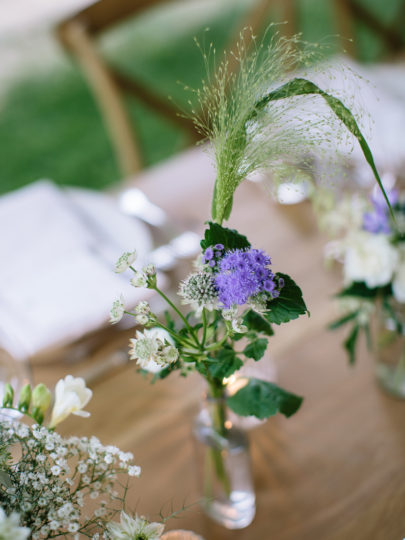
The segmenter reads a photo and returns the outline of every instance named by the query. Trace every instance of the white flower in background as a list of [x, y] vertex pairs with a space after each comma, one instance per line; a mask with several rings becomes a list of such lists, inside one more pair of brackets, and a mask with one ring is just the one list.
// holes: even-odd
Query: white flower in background
[[131, 284], [135, 287], [147, 287], [148, 283], [148, 278], [146, 274], [138, 271], [130, 281]]
[[91, 414], [82, 410], [84, 408], [92, 397], [92, 391], [86, 387], [85, 382], [83, 378], [75, 378], [69, 374], [63, 379], [59, 380], [55, 388], [55, 401], [52, 413], [51, 421], [49, 427], [53, 428], [71, 414], [84, 417], [87, 417]]
[[385, 285], [391, 281], [398, 259], [398, 254], [396, 249], [390, 242], [387, 236], [383, 234], [372, 234], [365, 231], [358, 231], [355, 233], [351, 234], [348, 240], [344, 261], [344, 276], [347, 283], [358, 281], [364, 281], [369, 288], [373, 288]]
[[164, 525], [160, 523], [151, 523], [143, 517], [138, 517], [136, 514], [135, 518], [130, 517], [129, 515], [122, 511], [121, 514], [120, 523], [109, 523], [107, 526], [108, 537], [112, 540], [135, 540], [139, 539], [146, 540], [159, 540], [164, 530]]
[[122, 318], [124, 314], [124, 300], [123, 295], [120, 295], [120, 298], [115, 300], [112, 307], [110, 311], [110, 322], [111, 324], [115, 324], [119, 322]]
[[136, 360], [138, 365], [143, 369], [153, 373], [157, 372], [178, 360], [178, 350], [173, 346], [173, 342], [169, 334], [164, 329], [154, 328], [153, 329], [136, 332], [136, 338], [130, 339], [130, 359]]
[[395, 273], [392, 285], [393, 294], [396, 300], [401, 303], [405, 303], [405, 246], [400, 246], [398, 252], [399, 250], [399, 262], [395, 270]]
[[356, 230], [362, 229], [363, 215], [367, 208], [368, 204], [364, 198], [354, 195], [349, 196], [336, 203], [334, 196], [329, 192], [324, 191], [317, 195], [315, 189], [314, 198], [315, 211], [319, 214], [319, 220], [320, 228], [329, 234], [335, 236], [345, 231]]
[[339, 299], [339, 306], [340, 310], [344, 313], [351, 313], [358, 312], [356, 319], [360, 325], [364, 326], [370, 323], [370, 319], [376, 308], [376, 307], [373, 301], [356, 297], [343, 297]]
[[0, 507], [0, 540], [27, 540], [31, 532], [29, 528], [20, 526], [20, 515], [14, 512], [7, 516], [2, 507]]
[[118, 260], [115, 265], [115, 272], [117, 273], [121, 273], [128, 269], [132, 263], [136, 260], [136, 252], [135, 250], [132, 252], [126, 252], [122, 254]]

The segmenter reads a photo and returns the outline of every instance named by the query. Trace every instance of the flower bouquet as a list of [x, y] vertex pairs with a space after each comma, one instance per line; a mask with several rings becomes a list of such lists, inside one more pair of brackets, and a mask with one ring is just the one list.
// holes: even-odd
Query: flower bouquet
[[351, 364], [355, 363], [357, 342], [361, 332], [365, 334], [369, 349], [374, 350], [376, 357], [376, 376], [384, 388], [398, 397], [405, 398], [405, 230], [405, 205], [404, 198], [397, 189], [388, 191], [388, 197], [393, 210], [393, 217], [390, 213], [381, 193], [374, 191], [369, 199], [357, 195], [348, 197], [339, 203], [335, 209], [323, 218], [326, 225], [341, 237], [327, 245], [327, 255], [342, 262], [345, 288], [337, 294], [344, 315], [330, 325], [333, 330], [344, 325], [350, 326], [350, 332], [344, 343]]
[[316, 146], [315, 128], [319, 126], [319, 118], [299, 124], [290, 121], [310, 96], [315, 100], [321, 99], [337, 118], [340, 124], [358, 140], [380, 187], [381, 183], [370, 151], [351, 112], [338, 100], [305, 78], [294, 78], [287, 73], [308, 57], [298, 51], [299, 39], [287, 40], [276, 37], [267, 45], [261, 44], [255, 47], [253, 53], [247, 55], [241, 39], [236, 56], [239, 63], [239, 74], [230, 74], [226, 58], [220, 65], [215, 79], [206, 81], [196, 95], [203, 112], [194, 117], [195, 124], [211, 143], [215, 157], [217, 175], [212, 198], [211, 217], [201, 241], [201, 255], [196, 264], [196, 270], [180, 283], [178, 293], [181, 304], [192, 306], [186, 315], [159, 287], [155, 269], [151, 264], [140, 270], [134, 267], [135, 252], [124, 253], [117, 263], [116, 272], [132, 271], [131, 285], [152, 289], [164, 299], [168, 308], [163, 321], [159, 319], [147, 302], [140, 302], [132, 312], [125, 309], [123, 297], [116, 301], [111, 312], [111, 322], [117, 323], [124, 314], [132, 315], [138, 324], [145, 326], [145, 331], [137, 330], [134, 338], [130, 340], [130, 358], [136, 361], [141, 372], [153, 372], [153, 380], [161, 379], [178, 370], [183, 377], [194, 370], [207, 382], [206, 406], [195, 422], [194, 431], [200, 447], [204, 507], [210, 516], [230, 529], [245, 527], [252, 521], [255, 511], [255, 498], [249, 468], [246, 436], [233, 426], [227, 415], [227, 407], [238, 415], [267, 418], [279, 412], [288, 417], [296, 413], [303, 399], [271, 382], [254, 378], [246, 379], [246, 384], [231, 396], [227, 392], [227, 380], [239, 370], [248, 358], [258, 362], [263, 357], [275, 325], [287, 323], [308, 312], [299, 287], [289, 275], [272, 269], [270, 256], [239, 232], [223, 226], [223, 222], [231, 216], [235, 188], [249, 175], [262, 168], [292, 171], [292, 164]]
[[[5, 540], [47, 539], [63, 537], [77, 539], [84, 537], [95, 539], [109, 539], [158, 540], [163, 533], [164, 523], [151, 523], [142, 517], [131, 516], [125, 512], [125, 500], [128, 488], [128, 477], [138, 477], [141, 471], [139, 466], [133, 464], [133, 455], [129, 452], [123, 452], [114, 446], [103, 446], [96, 437], [74, 437], [64, 438], [55, 431], [55, 427], [71, 414], [86, 416], [90, 415], [83, 410], [93, 394], [86, 386], [83, 379], [68, 376], [56, 384], [54, 404], [49, 416], [52, 394], [42, 382], [32, 390], [28, 384], [21, 388], [18, 401], [10, 384], [6, 384], [2, 407], [4, 414], [0, 420], [0, 539]], [[30, 425], [15, 419], [23, 416], [34, 423]], [[120, 523], [113, 520], [121, 512]], [[43, 419], [50, 416], [46, 427]]]

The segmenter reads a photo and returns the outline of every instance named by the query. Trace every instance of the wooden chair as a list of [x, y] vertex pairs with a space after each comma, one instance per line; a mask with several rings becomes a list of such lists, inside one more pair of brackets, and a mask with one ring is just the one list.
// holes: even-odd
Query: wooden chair
[[[143, 161], [137, 140], [136, 129], [130, 120], [124, 104], [124, 94], [129, 94], [138, 98], [144, 103], [188, 132], [190, 142], [195, 142], [199, 137], [191, 121], [179, 116], [179, 111], [169, 102], [146, 88], [138, 81], [122, 73], [110, 66], [97, 49], [95, 38], [101, 33], [112, 26], [159, 4], [170, 2], [172, 0], [100, 0], [63, 21], [57, 26], [57, 35], [64, 46], [77, 60], [97, 101], [111, 139], [123, 179], [132, 176], [142, 169]], [[285, 34], [294, 34], [293, 17], [294, 0], [258, 0], [236, 30], [229, 48], [234, 47], [242, 27], [249, 26], [258, 34], [267, 21], [267, 14], [271, 4], [278, 4], [282, 12], [284, 20], [291, 20], [290, 24], [284, 25], [282, 29]]]

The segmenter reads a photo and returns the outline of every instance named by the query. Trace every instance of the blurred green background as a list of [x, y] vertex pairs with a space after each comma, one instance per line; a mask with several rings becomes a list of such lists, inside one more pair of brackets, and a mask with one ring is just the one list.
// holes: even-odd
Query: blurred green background
[[[96, 105], [82, 75], [71, 59], [62, 50], [53, 38], [54, 54], [49, 66], [42, 65], [40, 70], [25, 68], [7, 84], [0, 95], [0, 138], [2, 158], [0, 172], [0, 192], [4, 193], [40, 178], [51, 178], [59, 184], [83, 186], [99, 189], [107, 187], [118, 181], [120, 176], [109, 140]], [[204, 72], [201, 54], [192, 39], [196, 36], [201, 43], [212, 41], [220, 51], [227, 43], [254, 0], [220, 0], [210, 3], [207, 9], [182, 10], [176, 5], [150, 11], [115, 28], [104, 35], [100, 41], [101, 48], [110, 61], [128, 74], [134, 74], [149, 87], [163, 96], [171, 95], [177, 103], [184, 104], [188, 97], [179, 81], [197, 88]], [[156, 163], [181, 150], [186, 145], [186, 137], [183, 132], [131, 98], [128, 102], [131, 115], [136, 123], [147, 165]], [[299, 0], [298, 23], [304, 39], [311, 41], [324, 41], [325, 37], [337, 34], [331, 0]], [[359, 52], [359, 60], [366, 62], [377, 61], [385, 56], [384, 46], [372, 31], [358, 23], [355, 37]], [[357, 0], [378, 16], [381, 21], [388, 24], [394, 20], [401, 0]]]

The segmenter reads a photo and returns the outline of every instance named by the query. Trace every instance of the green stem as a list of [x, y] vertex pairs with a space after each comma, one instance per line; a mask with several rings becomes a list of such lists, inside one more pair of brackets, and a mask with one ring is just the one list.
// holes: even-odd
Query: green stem
[[203, 330], [203, 334], [202, 339], [201, 346], [204, 347], [206, 341], [208, 325], [207, 322], [207, 317], [206, 310], [207, 309], [203, 308], [202, 313]]
[[170, 306], [179, 316], [183, 321], [189, 332], [191, 336], [194, 340], [198, 348], [201, 349], [201, 345], [197, 338], [193, 329], [190, 325], [187, 320], [179, 310], [163, 292], [156, 286], [152, 288], [170, 305]]
[[29, 413], [21, 410], [17, 408], [13, 407], [4, 406], [0, 406], [0, 409], [4, 409], [11, 410], [15, 411], [26, 416], [32, 420], [36, 423], [40, 425], [43, 423], [39, 423], [37, 419]]

